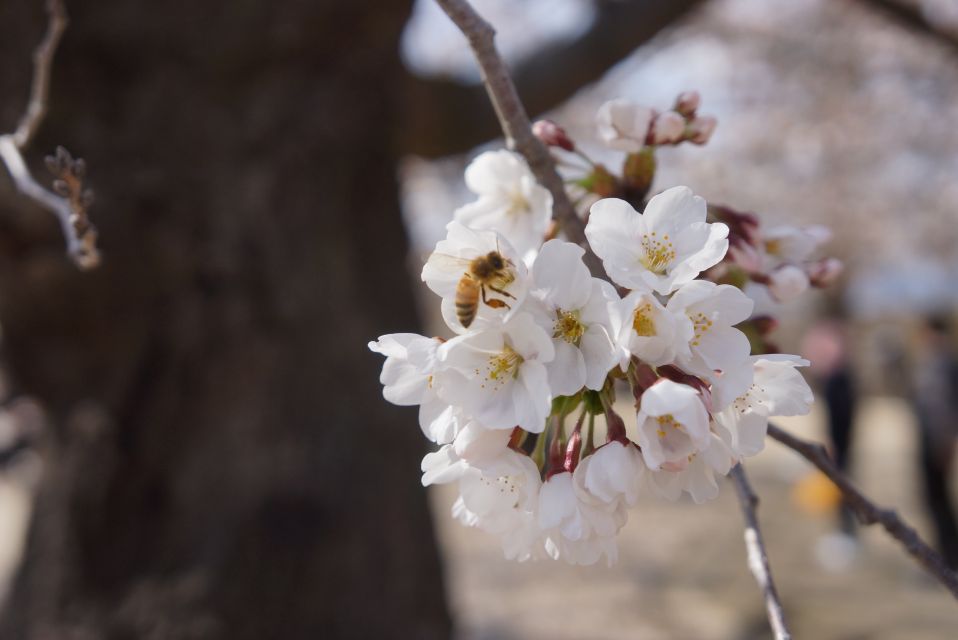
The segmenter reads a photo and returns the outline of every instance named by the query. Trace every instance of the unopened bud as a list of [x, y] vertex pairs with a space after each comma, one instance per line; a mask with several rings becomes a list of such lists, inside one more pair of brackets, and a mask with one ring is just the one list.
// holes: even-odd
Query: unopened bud
[[674, 111], [667, 111], [656, 116], [652, 129], [652, 143], [658, 145], [676, 143], [682, 139], [685, 131], [685, 121], [683, 117]]
[[727, 259], [740, 267], [747, 273], [754, 274], [761, 272], [763, 267], [764, 259], [763, 255], [751, 245], [740, 238], [736, 238], [740, 241], [734, 243], [730, 242], [729, 248], [727, 254]]
[[696, 111], [700, 103], [700, 94], [696, 91], [686, 91], [679, 94], [676, 100], [675, 109], [678, 113], [685, 117], [690, 119], [694, 117]]
[[605, 103], [597, 111], [596, 120], [600, 139], [610, 148], [631, 153], [638, 152], [645, 143], [649, 135], [650, 125], [655, 114], [652, 109], [625, 99], [616, 99]]
[[786, 264], [768, 274], [768, 288], [773, 297], [780, 302], [787, 302], [794, 299], [806, 291], [809, 286], [809, 278], [801, 268], [791, 264]]
[[819, 288], [823, 288], [831, 285], [836, 281], [843, 271], [844, 267], [842, 261], [836, 258], [826, 258], [813, 263], [807, 266], [808, 277], [812, 286]]
[[712, 116], [700, 116], [691, 121], [690, 125], [690, 134], [689, 139], [693, 144], [703, 145], [707, 143], [711, 137], [717, 125], [717, 119]]
[[535, 136], [541, 140], [545, 145], [550, 146], [558, 147], [570, 152], [575, 150], [575, 145], [561, 126], [550, 120], [540, 120], [533, 123], [532, 130]]

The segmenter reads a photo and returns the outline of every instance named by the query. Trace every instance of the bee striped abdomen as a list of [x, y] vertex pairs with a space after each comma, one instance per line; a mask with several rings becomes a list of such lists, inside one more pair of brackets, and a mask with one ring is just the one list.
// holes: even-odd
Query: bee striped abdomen
[[463, 327], [468, 328], [474, 320], [477, 313], [480, 293], [480, 283], [466, 273], [457, 284], [455, 299], [455, 304], [457, 317]]

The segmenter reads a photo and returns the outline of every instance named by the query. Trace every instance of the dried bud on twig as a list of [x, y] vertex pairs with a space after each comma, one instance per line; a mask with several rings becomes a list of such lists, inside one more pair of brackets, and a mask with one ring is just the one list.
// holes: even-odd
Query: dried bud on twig
[[54, 155], [45, 158], [46, 168], [54, 175], [53, 188], [56, 194], [65, 199], [69, 206], [69, 215], [68, 222], [76, 237], [76, 241], [72, 251], [74, 259], [81, 268], [91, 268], [99, 264], [99, 254], [96, 247], [97, 231], [89, 220], [88, 211], [94, 200], [94, 190], [85, 187], [83, 182], [86, 174], [86, 162], [82, 159], [75, 159], [63, 146], [58, 146]]

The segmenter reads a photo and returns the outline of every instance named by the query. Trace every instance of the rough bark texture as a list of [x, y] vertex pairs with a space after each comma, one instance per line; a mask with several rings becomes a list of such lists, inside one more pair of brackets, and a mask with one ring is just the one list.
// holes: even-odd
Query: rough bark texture
[[[18, 391], [35, 395], [48, 406], [54, 430], [46, 445], [49, 461], [23, 568], [0, 628], [2, 638], [442, 638], [450, 632], [431, 525], [415, 467], [420, 445], [414, 415], [384, 405], [376, 379], [380, 360], [364, 348], [370, 336], [417, 327], [404, 262], [406, 247], [398, 207], [393, 150], [401, 72], [396, 49], [409, 2], [225, 0], [208, 1], [99, 0], [68, 5], [72, 19], [54, 69], [50, 114], [28, 155], [39, 173], [41, 156], [60, 143], [87, 159], [98, 200], [93, 211], [106, 261], [99, 270], [82, 275], [66, 261], [53, 217], [14, 195], [6, 179], [0, 179], [0, 312], [4, 359]], [[4, 0], [0, 5], [0, 128], [13, 129], [27, 92], [30, 53], [44, 28], [41, 0]]]

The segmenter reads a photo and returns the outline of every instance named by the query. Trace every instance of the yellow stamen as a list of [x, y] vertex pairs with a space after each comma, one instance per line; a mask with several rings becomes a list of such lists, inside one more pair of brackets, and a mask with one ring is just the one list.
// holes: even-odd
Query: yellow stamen
[[644, 254], [640, 259], [641, 263], [649, 270], [660, 275], [664, 274], [676, 256], [673, 244], [670, 240], [668, 234], [663, 235], [661, 241], [654, 232], [651, 234], [645, 234], [641, 241]]
[[579, 311], [564, 311], [558, 308], [556, 311], [556, 320], [554, 326], [553, 338], [560, 338], [573, 345], [578, 346], [586, 328], [579, 319]]
[[637, 335], [644, 337], [657, 336], [656, 328], [652, 316], [652, 303], [647, 303], [636, 308], [634, 312], [633, 321], [633, 328]]

